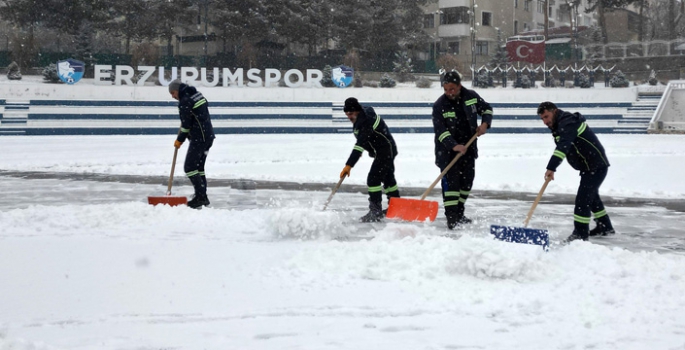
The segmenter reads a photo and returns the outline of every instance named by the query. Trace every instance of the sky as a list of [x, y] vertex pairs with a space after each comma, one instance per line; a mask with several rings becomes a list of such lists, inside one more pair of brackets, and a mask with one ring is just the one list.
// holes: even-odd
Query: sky
[[[392, 220], [364, 225], [357, 221], [368, 209], [365, 193], [337, 192], [326, 211], [321, 210], [354, 144], [353, 134], [320, 135], [219, 135], [207, 159], [210, 206], [203, 209], [147, 205], [147, 197], [164, 195], [173, 151], [174, 136], [0, 136], [0, 350], [268, 349], [685, 349], [685, 295], [684, 212], [667, 205], [684, 199], [685, 136], [677, 135], [599, 135], [612, 165], [601, 191], [618, 234], [543, 250], [538, 246], [495, 241], [488, 232], [491, 224], [520, 226], [542, 184], [546, 165], [555, 147], [550, 134], [487, 134], [480, 138], [474, 190], [465, 212], [475, 222], [455, 231], [447, 231], [442, 209], [433, 223], [411, 223]], [[571, 233], [573, 205], [562, 199], [574, 194], [580, 177], [564, 162], [547, 189], [529, 227], [547, 229], [554, 243]], [[426, 188], [437, 176], [431, 134], [397, 134], [396, 175], [400, 190]], [[235, 179], [329, 184], [324, 190], [250, 189], [211, 184]], [[364, 155], [344, 184], [364, 185], [371, 159]], [[193, 190], [182, 177], [183, 145], [172, 194], [190, 196]], [[83, 181], [80, 176], [102, 174], [135, 181]], [[160, 183], [143, 181], [153, 175]]]

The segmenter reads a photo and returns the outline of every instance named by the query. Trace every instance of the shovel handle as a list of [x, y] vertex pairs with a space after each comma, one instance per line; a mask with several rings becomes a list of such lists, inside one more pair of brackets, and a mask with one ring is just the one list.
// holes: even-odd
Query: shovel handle
[[325, 211], [328, 205], [331, 201], [334, 195], [340, 187], [345, 178], [344, 176], [342, 177], [341, 177], [337, 184], [333, 189], [326, 202], [322, 210], [323, 211]]
[[[422, 195], [421, 200], [424, 200], [427, 196], [433, 189], [436, 185], [445, 175], [458, 160], [465, 152], [464, 153], [460, 153], [456, 155], [453, 159], [428, 188]], [[471, 144], [477, 139], [478, 135], [474, 134], [472, 138], [468, 141], [465, 147], [467, 151]]]
[[168, 183], [167, 195], [171, 195], [171, 191], [174, 173], [175, 171], [176, 159], [177, 161], [178, 148], [174, 148], [174, 154], [172, 163], [171, 170], [169, 178]]
[[523, 226], [526, 228], [543, 194], [546, 189], [547, 186], [551, 180], [551, 177], [547, 177], [532, 206], [528, 213]]

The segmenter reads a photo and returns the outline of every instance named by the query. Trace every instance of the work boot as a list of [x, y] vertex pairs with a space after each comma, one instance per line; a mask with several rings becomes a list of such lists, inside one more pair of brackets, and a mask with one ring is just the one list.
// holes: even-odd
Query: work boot
[[576, 240], [588, 241], [588, 237], [587, 233], [584, 235], [576, 230], [574, 230], [573, 233], [564, 240], [564, 243], [569, 243]]
[[208, 206], [210, 203], [206, 194], [202, 195], [196, 195], [187, 203], [188, 207], [195, 209], [201, 209], [202, 206]]
[[469, 218], [465, 216], [462, 216], [458, 221], [459, 224], [471, 224], [472, 222], [473, 221]]
[[[445, 209], [445, 214], [447, 221], [447, 225], [448, 229], [452, 230], [460, 225], [460, 217], [457, 208], [451, 206], [446, 208]], [[462, 216], [463, 218], [463, 213]]]
[[370, 202], [369, 206], [370, 210], [367, 214], [360, 218], [360, 221], [365, 223], [372, 222], [378, 222], [382, 220], [384, 216], [381, 203]]
[[473, 221], [469, 218], [464, 216], [459, 217], [451, 216], [447, 216], [448, 229], [452, 230], [453, 229], [463, 225], [471, 224], [472, 222]]
[[603, 236], [612, 235], [616, 233], [607, 215], [599, 219], [595, 219], [596, 227], [589, 231], [589, 236]]
[[461, 225], [471, 224], [472, 220], [464, 215], [465, 207], [461, 202], [460, 204], [446, 208], [445, 212], [446, 214], [448, 225], [448, 229], [453, 229]]

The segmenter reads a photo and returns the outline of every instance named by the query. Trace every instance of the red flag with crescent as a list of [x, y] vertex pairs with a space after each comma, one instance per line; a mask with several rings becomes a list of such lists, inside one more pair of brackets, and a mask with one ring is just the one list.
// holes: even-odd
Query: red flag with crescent
[[527, 62], [535, 64], [542, 64], [545, 60], [545, 41], [539, 41], [531, 42], [529, 41], [515, 40], [507, 42], [506, 47], [510, 60], [514, 62], [519, 61]]

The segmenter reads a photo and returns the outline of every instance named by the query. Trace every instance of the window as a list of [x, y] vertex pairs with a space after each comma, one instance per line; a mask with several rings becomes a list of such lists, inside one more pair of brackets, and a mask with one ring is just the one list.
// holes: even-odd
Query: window
[[566, 21], [570, 19], [571, 15], [571, 8], [566, 4], [561, 4], [558, 9], [557, 12], [557, 20], [562, 21]]
[[492, 13], [490, 12], [482, 12], [482, 18], [481, 25], [484, 26], [491, 26], [492, 24]]
[[477, 41], [476, 44], [476, 54], [479, 55], [488, 55], [488, 42], [486, 41]]
[[518, 8], [518, 0], [514, 0], [514, 8]]
[[514, 34], [518, 34], [518, 20], [515, 20], [514, 23]]
[[524, 32], [529, 30], [528, 25], [528, 24], [524, 22], [523, 26], [523, 30]]
[[452, 8], [446, 8], [442, 9], [443, 13], [441, 17], [441, 24], [465, 24], [470, 23], [469, 13], [468, 15], [469, 7], [454, 7]]
[[[635, 33], [639, 33], [640, 26], [640, 22], [639, 15], [632, 13], [628, 12], [628, 30]], [[585, 16], [582, 17], [585, 19]]]
[[449, 42], [448, 45], [448, 53], [456, 55], [459, 54], [460, 46], [460, 42]]
[[545, 8], [545, 1], [543, 0], [537, 0], [537, 13], [539, 13], [544, 14]]
[[529, 11], [530, 10], [529, 8], [529, 4], [530, 0], [524, 0], [524, 9], [525, 11]]
[[434, 18], [435, 18], [433, 14], [427, 14], [429, 15], [424, 15], [423, 22], [423, 27], [426, 28], [434, 28], [435, 26], [435, 22]]

